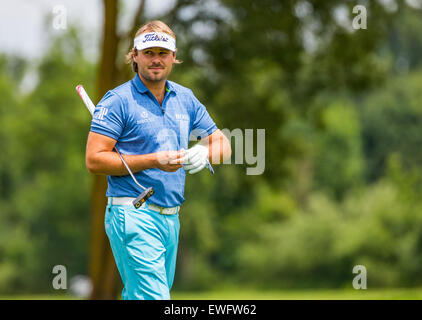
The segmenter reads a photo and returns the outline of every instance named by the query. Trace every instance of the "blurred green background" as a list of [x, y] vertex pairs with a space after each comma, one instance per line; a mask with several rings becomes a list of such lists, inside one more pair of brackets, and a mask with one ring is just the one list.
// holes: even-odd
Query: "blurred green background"
[[[236, 0], [202, 1], [169, 1], [153, 15], [141, 10], [138, 18], [129, 17], [138, 2], [118, 1], [118, 25], [127, 32], [154, 18], [162, 19], [176, 32], [181, 63], [175, 67], [170, 79], [190, 88], [206, 107], [220, 129], [255, 129], [265, 129], [265, 172], [261, 175], [246, 175], [247, 164], [233, 164], [237, 146], [232, 139], [232, 164], [215, 167], [215, 176], [206, 171], [187, 177], [184, 205], [181, 212], [181, 229], [177, 269], [172, 293], [175, 299], [215, 298], [246, 299], [335, 298], [421, 298], [422, 276], [422, 1], [316, 1]], [[55, 16], [51, 9], [44, 15], [43, 36], [48, 40], [47, 50], [38, 58], [31, 58], [24, 49], [18, 53], [0, 49], [0, 298], [63, 294], [63, 290], [53, 290], [54, 265], [66, 265], [68, 280], [77, 275], [89, 275], [93, 176], [85, 168], [85, 146], [91, 118], [74, 89], [81, 82], [93, 98], [98, 91], [102, 27], [96, 33], [97, 42], [87, 42], [82, 22], [72, 23], [70, 18], [65, 29], [58, 33], [53, 27]], [[123, 60], [131, 45], [117, 37], [116, 64], [123, 66], [114, 77], [117, 85], [134, 76]], [[368, 290], [360, 295], [352, 287], [354, 265], [366, 266]], [[367, 29], [353, 30], [353, 7], [359, 4], [367, 8]], [[97, 1], [102, 25], [106, 1]], [[17, 26], [3, 23], [0, 29], [11, 30]], [[53, 7], [58, 1], [41, 2]], [[114, 294], [120, 295], [119, 283]]]

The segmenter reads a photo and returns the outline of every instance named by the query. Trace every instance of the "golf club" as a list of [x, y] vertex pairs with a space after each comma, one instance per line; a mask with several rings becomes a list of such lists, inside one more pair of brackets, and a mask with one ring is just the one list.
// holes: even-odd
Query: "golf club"
[[[138, 186], [144, 190], [133, 202], [133, 204], [135, 208], [139, 208], [146, 200], [154, 194], [154, 191], [152, 187], [146, 188], [141, 185], [136, 179], [133, 174], [131, 170], [123, 158], [116, 146], [114, 146], [114, 149], [118, 154], [123, 163], [131, 176], [133, 180]], [[92, 101], [89, 97], [82, 85], [77, 85], [76, 89], [79, 95], [90, 112], [92, 117], [95, 109], [95, 106]]]

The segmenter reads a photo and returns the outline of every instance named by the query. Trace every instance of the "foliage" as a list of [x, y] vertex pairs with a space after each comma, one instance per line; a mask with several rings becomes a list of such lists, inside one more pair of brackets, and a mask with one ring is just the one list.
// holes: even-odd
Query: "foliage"
[[[399, 5], [399, 11], [388, 13], [378, 1], [368, 2], [371, 27], [364, 31], [348, 32], [336, 22], [332, 12], [341, 5], [351, 10], [351, 1], [252, 1], [224, 0], [218, 10], [206, 10], [205, 1], [183, 1], [177, 12], [167, 18], [178, 35], [179, 57], [185, 62], [175, 68], [170, 79], [191, 88], [206, 106], [220, 128], [266, 129], [266, 169], [262, 176], [246, 176], [246, 164], [218, 165], [215, 176], [206, 171], [186, 178], [186, 201], [181, 212], [181, 230], [175, 290], [199, 290], [228, 285], [246, 285], [263, 288], [322, 287], [351, 288], [353, 265], [362, 264], [368, 268], [368, 286], [421, 286], [422, 235], [420, 174], [422, 155], [420, 151], [422, 71], [418, 69], [421, 43], [414, 25], [419, 26], [420, 11]], [[53, 265], [63, 264], [68, 268], [69, 276], [87, 272], [87, 258], [90, 246], [90, 211], [91, 177], [86, 170], [84, 156], [90, 116], [75, 93], [74, 87], [81, 82], [92, 93], [97, 64], [87, 61], [76, 28], [53, 40], [50, 50], [38, 65], [20, 58], [5, 56], [0, 57], [0, 226], [0, 292], [50, 291]], [[36, 71], [38, 79], [34, 89], [29, 92], [21, 89], [30, 66]], [[313, 32], [317, 46], [311, 49], [304, 40], [307, 32]], [[409, 61], [408, 70], [395, 68], [400, 57]], [[200, 33], [201, 27], [212, 31], [205, 37]], [[181, 14], [188, 7], [194, 14]]]
[[[25, 95], [21, 93], [17, 82], [11, 82], [12, 77], [2, 72], [0, 83], [2, 94], [0, 125], [1, 130], [2, 152], [0, 158], [0, 196], [2, 240], [0, 246], [1, 264], [0, 290], [10, 292], [14, 290], [45, 290], [51, 287], [52, 270], [55, 265], [63, 264], [67, 267], [69, 276], [81, 273], [86, 273], [89, 232], [89, 204], [90, 178], [84, 166], [84, 146], [89, 128], [90, 116], [78, 99], [74, 88], [79, 82], [92, 83], [93, 66], [84, 59], [79, 41], [72, 31], [65, 39], [59, 38], [53, 43], [51, 51], [44, 58], [38, 67], [38, 83], [31, 93]], [[3, 57], [3, 68], [12, 68], [15, 63], [13, 59]]]
[[366, 176], [368, 181], [374, 181], [384, 174], [386, 165], [386, 161], [391, 154], [396, 153], [402, 155], [402, 161], [406, 167], [419, 167], [422, 160], [422, 153], [420, 147], [422, 140], [420, 133], [420, 129], [422, 125], [422, 108], [420, 104], [422, 100], [422, 72], [416, 72], [405, 76], [401, 76], [396, 78], [369, 97], [360, 107], [361, 111], [361, 117], [364, 152], [367, 164], [367, 169]]
[[[256, 237], [251, 237], [238, 252], [237, 256], [243, 277], [257, 286], [270, 286], [276, 288], [304, 287], [308, 288], [327, 287], [338, 287], [351, 288], [353, 277], [352, 270], [355, 265], [364, 265], [368, 270], [368, 287], [404, 287], [420, 286], [422, 282], [420, 267], [422, 256], [421, 219], [422, 202], [415, 195], [415, 185], [410, 188], [404, 188], [389, 177], [377, 183], [364, 188], [355, 193], [349, 193], [342, 202], [336, 203], [321, 194], [314, 194], [310, 199], [309, 209], [295, 215], [286, 222], [261, 224], [255, 231]], [[400, 170], [394, 174], [400, 179], [405, 178]], [[418, 176], [418, 185], [422, 181]], [[267, 249], [270, 243], [271, 250]]]

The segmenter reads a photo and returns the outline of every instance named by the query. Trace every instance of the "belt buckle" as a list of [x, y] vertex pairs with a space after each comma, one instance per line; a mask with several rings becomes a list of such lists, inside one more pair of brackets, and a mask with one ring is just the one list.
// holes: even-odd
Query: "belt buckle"
[[165, 208], [161, 207], [160, 208], [160, 214], [163, 214], [163, 209]]

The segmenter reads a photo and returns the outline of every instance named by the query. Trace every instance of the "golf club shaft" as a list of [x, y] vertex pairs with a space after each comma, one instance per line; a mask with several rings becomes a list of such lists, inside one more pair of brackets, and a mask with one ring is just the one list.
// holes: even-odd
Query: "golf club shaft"
[[[90, 112], [93, 117], [94, 109], [95, 111], [95, 106], [83, 87], [82, 85], [77, 85], [76, 89], [79, 95]], [[115, 145], [114, 148], [128, 171], [135, 183], [144, 190], [146, 190], [147, 189], [140, 184], [138, 182], [134, 176], [131, 170], [127, 164], [119, 151]]]

